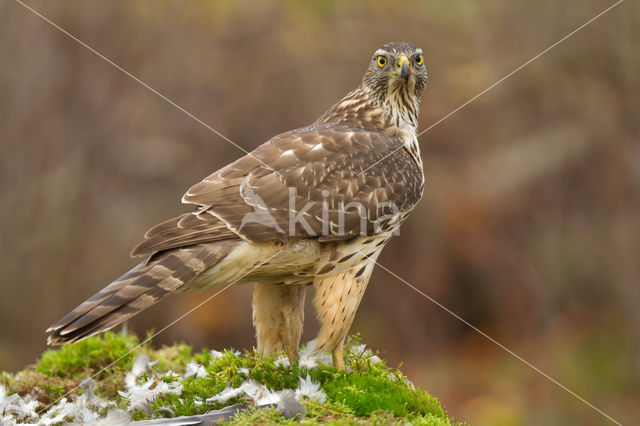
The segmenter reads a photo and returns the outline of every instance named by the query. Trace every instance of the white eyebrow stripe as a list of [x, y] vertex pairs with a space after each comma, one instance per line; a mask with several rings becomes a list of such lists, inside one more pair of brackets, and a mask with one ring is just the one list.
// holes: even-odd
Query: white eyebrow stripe
[[[381, 56], [381, 55], [385, 56], [390, 54], [391, 53], [383, 49], [379, 49], [375, 51], [374, 56], [374, 57]], [[423, 54], [423, 50], [421, 48], [417, 48], [414, 53], [415, 54]]]

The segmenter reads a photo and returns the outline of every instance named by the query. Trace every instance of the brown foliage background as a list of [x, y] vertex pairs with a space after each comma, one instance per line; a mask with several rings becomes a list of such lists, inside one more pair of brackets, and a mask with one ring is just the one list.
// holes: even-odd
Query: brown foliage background
[[[379, 259], [381, 263], [620, 421], [638, 419], [640, 391], [640, 119], [639, 4], [626, 2], [420, 137], [428, 180], [424, 200]], [[186, 210], [178, 201], [185, 189], [214, 170], [239, 157], [243, 153], [18, 4], [4, 0], [0, 10], [0, 369], [14, 370], [34, 361], [44, 349], [44, 328], [137, 262], [126, 255], [151, 225]], [[249, 151], [281, 131], [308, 124], [358, 83], [373, 50], [386, 41], [407, 40], [423, 47], [431, 81], [422, 103], [421, 128], [427, 127], [613, 3], [597, 0], [576, 2], [505, 0], [478, 2], [471, 0], [419, 2], [134, 1], [88, 2], [66, 0], [55, 2], [28, 2], [43, 14]], [[400, 363], [413, 381], [438, 396], [453, 415], [474, 424], [602, 424], [604, 418], [378, 267], [352, 329], [394, 364]], [[155, 339], [156, 344], [183, 340], [196, 346], [250, 348], [254, 343], [250, 314], [251, 285], [227, 291]], [[139, 334], [162, 327], [205, 298], [206, 294], [175, 296], [141, 315], [130, 326]], [[311, 339], [315, 327], [311, 322], [304, 335]]]

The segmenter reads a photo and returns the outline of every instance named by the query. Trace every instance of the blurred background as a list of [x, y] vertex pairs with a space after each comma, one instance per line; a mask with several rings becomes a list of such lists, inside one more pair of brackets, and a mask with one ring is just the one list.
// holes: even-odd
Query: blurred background
[[[627, 1], [420, 137], [427, 178], [424, 199], [380, 257], [379, 262], [624, 424], [640, 417], [640, 48], [640, 5]], [[15, 371], [34, 361], [45, 348], [44, 328], [138, 262], [127, 255], [151, 225], [189, 209], [179, 203], [181, 195], [191, 185], [243, 153], [12, 0], [0, 4], [0, 370]], [[28, 4], [249, 151], [284, 130], [307, 125], [359, 83], [372, 52], [385, 41], [408, 40], [423, 48], [430, 81], [422, 103], [420, 128], [427, 127], [613, 3], [600, 0], [564, 2], [541, 0], [359, 2], [333, 1], [93, 1], [28, 2]], [[545, 424], [608, 424], [606, 419], [380, 268], [374, 274], [352, 329], [417, 384], [437, 396], [454, 417], [478, 425]], [[182, 340], [197, 347], [250, 349], [255, 343], [250, 312], [251, 285], [228, 290], [153, 340], [158, 345]], [[175, 296], [137, 317], [129, 326], [140, 336], [163, 327], [209, 294]], [[312, 310], [308, 310], [305, 340], [313, 338]]]

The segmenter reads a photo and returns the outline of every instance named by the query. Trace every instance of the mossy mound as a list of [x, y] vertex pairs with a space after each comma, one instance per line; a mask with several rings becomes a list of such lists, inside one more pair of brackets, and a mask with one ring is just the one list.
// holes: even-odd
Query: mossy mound
[[[136, 337], [108, 333], [57, 349], [46, 351], [35, 365], [15, 374], [3, 373], [0, 377], [0, 407], [5, 396], [5, 412], [0, 414], [0, 422], [44, 420], [52, 424], [63, 416], [61, 421], [74, 421], [74, 410], [62, 406], [60, 401], [76, 401], [78, 407], [90, 407], [97, 419], [116, 409], [135, 420], [165, 417], [197, 415], [236, 403], [257, 404], [260, 398], [240, 390], [244, 387], [262, 388], [262, 401], [277, 398], [278, 392], [287, 389], [296, 389], [296, 397], [307, 413], [302, 420], [287, 419], [275, 408], [253, 408], [243, 411], [231, 420], [231, 424], [279, 423], [284, 424], [304, 423], [381, 424], [406, 423], [430, 425], [450, 425], [454, 423], [445, 412], [436, 398], [414, 387], [400, 371], [391, 369], [356, 339], [352, 337], [344, 350], [348, 371], [338, 371], [325, 363], [327, 358], [304, 355], [299, 364], [291, 366], [284, 356], [265, 358], [252, 351], [243, 354], [228, 350], [221, 352], [204, 350], [195, 354], [187, 344], [180, 344], [155, 350], [148, 344], [140, 346]], [[14, 398], [13, 411], [7, 409], [11, 394], [18, 394], [23, 408], [29, 400], [38, 417], [34, 419], [34, 411], [21, 413]], [[84, 404], [93, 399], [93, 405]]]

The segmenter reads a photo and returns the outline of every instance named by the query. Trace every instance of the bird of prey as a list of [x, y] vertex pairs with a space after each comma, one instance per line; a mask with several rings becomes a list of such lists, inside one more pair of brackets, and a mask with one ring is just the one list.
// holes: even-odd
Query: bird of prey
[[133, 249], [132, 256], [147, 256], [144, 261], [75, 308], [47, 330], [49, 345], [73, 342], [114, 327], [172, 293], [188, 290], [220, 288], [231, 283], [255, 283], [252, 304], [258, 351], [266, 356], [284, 349], [292, 363], [298, 359], [298, 348], [303, 324], [305, 291], [310, 284], [315, 287], [314, 306], [321, 325], [318, 335], [310, 344], [315, 350], [331, 351], [335, 368], [344, 369], [342, 346], [370, 277], [377, 257], [386, 243], [423, 195], [424, 178], [417, 137], [417, 125], [420, 100], [427, 78], [422, 49], [409, 43], [395, 42], [382, 45], [373, 55], [360, 85], [348, 94], [310, 125], [277, 135], [247, 155], [213, 173], [187, 191], [181, 201], [196, 206], [193, 211], [161, 223], [149, 230], [140, 244]]

